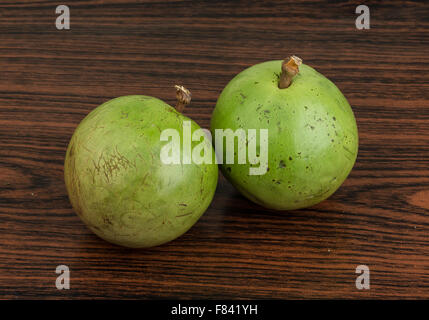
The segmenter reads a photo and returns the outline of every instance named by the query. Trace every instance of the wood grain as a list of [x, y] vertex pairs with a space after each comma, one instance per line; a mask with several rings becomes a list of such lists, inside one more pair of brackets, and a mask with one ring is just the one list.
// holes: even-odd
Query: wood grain
[[[364, 1], [371, 11], [371, 30], [357, 30], [355, 25], [357, 1], [125, 1], [63, 1], [71, 9], [71, 30], [58, 31], [55, 27], [57, 1], [16, 1], [0, 2], [0, 298], [377, 298], [429, 298], [429, 4], [422, 1]], [[359, 156], [350, 177], [331, 198], [310, 209], [286, 212], [266, 210], [246, 200], [222, 177], [212, 204], [198, 223], [185, 235], [166, 245], [146, 250], [130, 250], [111, 245], [92, 234], [74, 213], [68, 200], [63, 180], [63, 163], [67, 144], [77, 124], [96, 106], [113, 97], [131, 94], [147, 94], [174, 104], [174, 84], [183, 84], [193, 92], [193, 103], [184, 112], [204, 127], [208, 127], [211, 113], [221, 90], [233, 76], [248, 66], [267, 60], [279, 59], [294, 53], [336, 83], [348, 99], [355, 112], [360, 134]], [[71, 290], [55, 289], [55, 267], [60, 264], [69, 265], [71, 272]], [[357, 290], [355, 268], [361, 264], [369, 265], [371, 273], [371, 290]]]

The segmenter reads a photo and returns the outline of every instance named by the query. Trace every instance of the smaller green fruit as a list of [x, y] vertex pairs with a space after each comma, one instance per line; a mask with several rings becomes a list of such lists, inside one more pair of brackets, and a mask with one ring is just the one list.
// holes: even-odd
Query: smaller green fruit
[[[265, 207], [281, 210], [298, 209], [314, 205], [327, 198], [337, 190], [349, 174], [356, 160], [358, 148], [358, 134], [356, 122], [351, 107], [341, 92], [332, 82], [312, 68], [301, 63], [301, 59], [294, 56], [284, 61], [270, 61], [255, 65], [243, 71], [231, 80], [221, 93], [212, 116], [211, 129], [214, 136], [216, 129], [233, 130], [268, 129], [268, 165], [263, 175], [249, 175], [249, 168], [255, 167], [249, 163], [239, 164], [236, 154], [234, 164], [222, 164], [221, 169], [226, 178], [244, 195], [251, 200]], [[250, 140], [246, 140], [246, 154], [249, 155]], [[257, 152], [263, 149], [258, 141], [256, 148]]]

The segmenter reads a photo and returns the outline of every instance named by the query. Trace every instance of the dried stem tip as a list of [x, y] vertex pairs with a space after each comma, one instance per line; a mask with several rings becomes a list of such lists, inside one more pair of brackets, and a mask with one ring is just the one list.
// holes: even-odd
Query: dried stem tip
[[178, 112], [182, 112], [184, 110], [185, 106], [189, 104], [191, 100], [191, 95], [190, 91], [185, 88], [185, 87], [177, 85], [175, 85], [176, 90], [176, 94], [177, 102], [175, 107]]
[[302, 63], [302, 59], [296, 56], [292, 56], [290, 57], [285, 59], [282, 64], [282, 72], [279, 81], [278, 85], [280, 89], [288, 88], [289, 87], [291, 83], [293, 78], [297, 75], [299, 71], [299, 67]]

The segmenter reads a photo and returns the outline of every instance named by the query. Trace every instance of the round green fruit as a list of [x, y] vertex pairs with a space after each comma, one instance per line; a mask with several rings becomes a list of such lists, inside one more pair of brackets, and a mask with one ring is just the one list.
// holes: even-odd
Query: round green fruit
[[[211, 121], [212, 134], [216, 136], [216, 129], [230, 129], [234, 132], [238, 129], [268, 129], [268, 161], [265, 172], [259, 175], [249, 175], [249, 168], [256, 166], [248, 161], [243, 165], [237, 162], [238, 152], [234, 155], [234, 164], [221, 164], [221, 170], [228, 180], [244, 195], [251, 200], [265, 207], [280, 210], [298, 209], [314, 205], [327, 198], [337, 190], [349, 174], [356, 160], [358, 148], [358, 134], [356, 122], [351, 107], [341, 92], [332, 82], [312, 68], [301, 63], [301, 59], [294, 56], [284, 61], [270, 61], [255, 65], [245, 70], [232, 79], [222, 92], [217, 102]], [[256, 154], [262, 150], [259, 140], [256, 144]], [[251, 144], [246, 141], [246, 155]], [[227, 148], [223, 148], [223, 158]]]
[[[185, 121], [189, 123], [192, 132], [200, 128], [197, 124], [177, 111], [183, 108], [184, 104], [190, 101], [190, 93], [182, 87], [177, 87], [179, 102], [175, 109], [157, 98], [142, 95], [124, 96], [109, 101], [96, 108], [79, 124], [72, 137], [67, 150], [64, 170], [65, 182], [71, 203], [77, 214], [95, 234], [112, 243], [129, 247], [150, 247], [165, 243], [178, 237], [187, 231], [200, 217], [205, 211], [213, 198], [217, 183], [218, 169], [216, 163], [208, 164], [165, 164], [159, 155], [166, 142], [161, 140], [161, 132], [165, 129], [175, 129], [183, 139], [183, 126]], [[188, 152], [180, 142], [180, 154]], [[208, 140], [208, 148], [213, 148]]]

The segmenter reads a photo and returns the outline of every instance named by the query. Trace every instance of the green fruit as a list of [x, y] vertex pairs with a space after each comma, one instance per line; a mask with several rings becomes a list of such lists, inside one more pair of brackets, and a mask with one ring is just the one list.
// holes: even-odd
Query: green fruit
[[[200, 217], [205, 211], [213, 198], [217, 183], [218, 169], [217, 164], [165, 164], [161, 161], [160, 152], [166, 141], [160, 141], [161, 132], [165, 129], [176, 129], [182, 138], [183, 121], [191, 121], [192, 133], [201, 127], [164, 102], [153, 97], [138, 95], [115, 98], [101, 105], [91, 112], [78, 126], [72, 137], [67, 150], [64, 169], [66, 187], [73, 207], [80, 218], [95, 234], [112, 243], [129, 247], [149, 247], [159, 245], [174, 239], [186, 232]], [[180, 153], [187, 152], [180, 143]]]
[[[221, 169], [228, 180], [244, 195], [251, 200], [265, 207], [281, 210], [297, 209], [314, 205], [327, 198], [336, 191], [349, 174], [356, 160], [358, 148], [358, 134], [356, 122], [350, 105], [337, 87], [329, 80], [312, 68], [303, 64], [298, 68], [301, 63], [300, 58], [294, 57], [288, 61], [270, 61], [255, 65], [245, 70], [232, 79], [222, 92], [217, 102], [211, 121], [211, 129], [214, 136], [216, 129], [268, 129], [268, 166], [264, 175], [249, 175], [249, 168], [255, 166], [248, 163], [239, 165], [235, 154], [234, 164], [222, 164]], [[257, 152], [261, 147], [257, 142]]]

